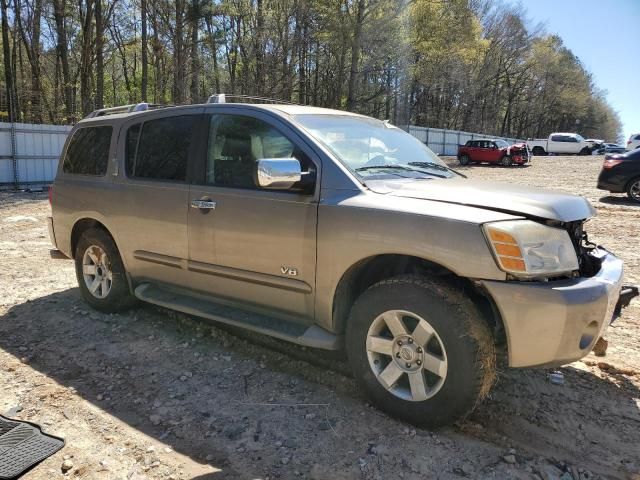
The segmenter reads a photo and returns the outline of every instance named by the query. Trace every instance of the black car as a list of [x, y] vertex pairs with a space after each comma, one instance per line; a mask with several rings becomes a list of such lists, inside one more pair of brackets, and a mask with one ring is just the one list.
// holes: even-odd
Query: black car
[[611, 143], [604, 143], [602, 147], [598, 152], [603, 153], [624, 153], [626, 152], [626, 148], [620, 145]]
[[638, 149], [622, 154], [606, 154], [604, 162], [598, 180], [597, 188], [616, 193], [622, 193], [626, 192], [630, 199], [635, 202], [640, 203], [640, 149]]

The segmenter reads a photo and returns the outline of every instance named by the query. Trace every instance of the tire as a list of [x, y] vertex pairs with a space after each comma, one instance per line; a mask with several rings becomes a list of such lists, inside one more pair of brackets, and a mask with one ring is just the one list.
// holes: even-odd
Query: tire
[[640, 203], [640, 177], [636, 177], [629, 182], [626, 191], [629, 198], [632, 202]]
[[510, 156], [508, 155], [504, 155], [500, 160], [500, 165], [504, 167], [509, 167], [513, 165], [513, 162]]
[[91, 228], [82, 233], [75, 251], [75, 265], [77, 281], [83, 298], [90, 306], [97, 310], [108, 313], [121, 311], [131, 307], [136, 303], [136, 299], [131, 294], [126, 276], [126, 272], [118, 250], [111, 236], [104, 229]]
[[464, 166], [469, 164], [470, 163], [470, 159], [468, 155], [463, 155], [459, 157], [459, 164]]
[[[495, 353], [492, 335], [480, 312], [470, 299], [452, 286], [417, 276], [400, 276], [374, 284], [357, 299], [351, 311], [346, 334], [347, 354], [352, 371], [371, 399], [379, 408], [393, 416], [419, 426], [434, 427], [451, 423], [467, 415], [489, 392], [495, 380]], [[412, 388], [409, 379], [410, 374], [418, 385], [422, 381], [425, 389]], [[395, 326], [396, 334], [391, 334], [388, 321]], [[386, 377], [392, 380], [384, 387], [381, 379]], [[400, 318], [399, 325], [394, 319]]]
[[578, 155], [583, 156], [591, 155], [592, 152], [590, 151], [592, 150], [587, 147], [584, 147], [578, 154]]
[[542, 156], [546, 155], [546, 154], [545, 150], [542, 147], [538, 146], [537, 146], [532, 149], [532, 154], [536, 156]]

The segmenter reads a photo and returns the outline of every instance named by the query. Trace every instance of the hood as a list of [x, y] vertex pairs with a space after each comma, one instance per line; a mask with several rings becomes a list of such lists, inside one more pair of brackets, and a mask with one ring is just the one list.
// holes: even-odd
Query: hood
[[484, 208], [507, 213], [566, 222], [580, 220], [595, 216], [596, 212], [589, 202], [582, 197], [551, 190], [457, 178], [452, 179], [414, 180], [367, 180], [367, 186], [374, 192], [387, 195], [436, 201]]

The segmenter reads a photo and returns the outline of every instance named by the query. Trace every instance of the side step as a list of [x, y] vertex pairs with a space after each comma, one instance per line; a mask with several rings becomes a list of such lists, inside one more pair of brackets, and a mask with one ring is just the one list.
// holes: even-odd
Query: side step
[[218, 322], [243, 328], [305, 346], [330, 350], [339, 350], [342, 346], [342, 337], [334, 334], [316, 325], [306, 326], [251, 312], [243, 311], [196, 297], [178, 293], [149, 283], [145, 283], [138, 286], [134, 292], [136, 297], [141, 300], [156, 305], [188, 314], [209, 319]]

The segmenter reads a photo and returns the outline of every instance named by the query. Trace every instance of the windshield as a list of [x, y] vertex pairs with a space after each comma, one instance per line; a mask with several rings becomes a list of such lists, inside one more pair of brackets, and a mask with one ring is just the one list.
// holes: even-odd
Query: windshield
[[575, 138], [576, 138], [578, 142], [581, 142], [585, 140], [581, 135], [577, 134], [575, 134]]
[[450, 178], [457, 174], [450, 169], [427, 147], [411, 135], [392, 125], [372, 118], [333, 114], [301, 114], [294, 117], [312, 136], [325, 146], [348, 168], [361, 178], [380, 177], [431, 178], [435, 177]]
[[495, 140], [496, 145], [500, 148], [508, 147], [509, 145], [506, 141], [502, 140]]

